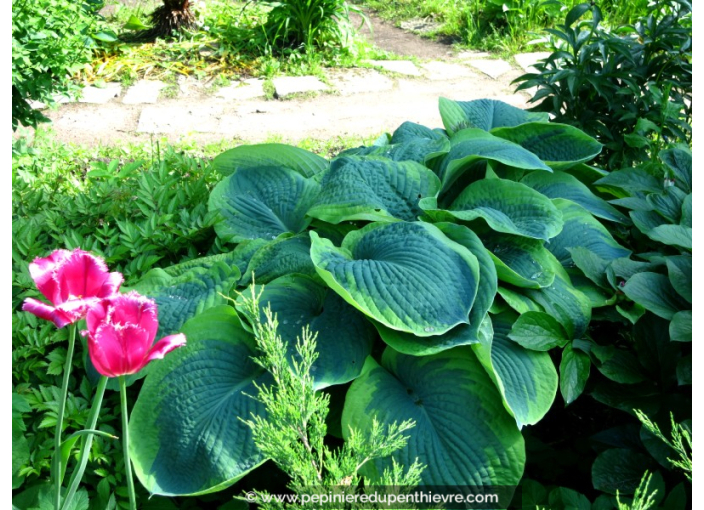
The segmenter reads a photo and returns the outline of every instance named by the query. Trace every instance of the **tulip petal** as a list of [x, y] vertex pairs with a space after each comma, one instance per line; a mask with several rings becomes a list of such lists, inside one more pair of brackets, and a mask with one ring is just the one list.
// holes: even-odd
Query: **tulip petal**
[[36, 258], [29, 266], [30, 275], [34, 281], [39, 291], [51, 302], [56, 304], [59, 296], [59, 284], [55, 277], [57, 268], [66, 260], [71, 256], [71, 252], [67, 250], [55, 250], [52, 254], [45, 258]]
[[148, 356], [147, 356], [145, 365], [149, 362], [158, 359], [163, 359], [164, 356], [175, 349], [186, 345], [186, 336], [181, 333], [178, 334], [170, 335], [163, 338], [156, 343], [149, 352]]
[[29, 312], [40, 318], [54, 322], [57, 327], [61, 328], [72, 321], [62, 314], [58, 312], [56, 308], [48, 305], [38, 300], [31, 298], [26, 298], [21, 310]]
[[61, 297], [63, 301], [70, 299], [73, 297], [83, 298], [89, 296], [97, 296], [101, 289], [108, 275], [108, 269], [104, 261], [100, 258], [81, 250], [74, 250], [71, 257], [63, 262], [57, 272], [60, 288]]
[[103, 375], [110, 377], [114, 377], [125, 374], [124, 369], [125, 362], [123, 345], [121, 337], [118, 330], [111, 324], [105, 323], [101, 323], [98, 327], [95, 334], [89, 335], [88, 345], [90, 358], [97, 371]]
[[95, 295], [98, 297], [103, 298], [109, 297], [118, 293], [120, 287], [124, 280], [124, 278], [122, 274], [118, 272], [112, 272], [107, 275], [107, 278], [103, 281], [102, 285]]

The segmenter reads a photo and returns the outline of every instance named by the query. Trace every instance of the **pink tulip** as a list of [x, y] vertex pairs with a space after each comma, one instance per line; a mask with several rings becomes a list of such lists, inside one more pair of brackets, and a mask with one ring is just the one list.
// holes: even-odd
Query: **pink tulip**
[[109, 273], [106, 264], [102, 259], [80, 249], [70, 250], [56, 250], [48, 257], [35, 259], [29, 266], [30, 274], [39, 290], [54, 306], [28, 297], [21, 308], [43, 319], [53, 321], [58, 328], [74, 323], [85, 316], [89, 307], [102, 299], [116, 294], [123, 280], [122, 274], [118, 272]]
[[89, 355], [98, 372], [110, 378], [138, 372], [154, 359], [161, 359], [169, 352], [186, 344], [186, 337], [182, 334], [170, 335], [153, 344], [158, 329], [157, 306], [154, 301], [133, 291], [127, 294], [117, 295], [102, 300], [88, 311], [86, 318], [88, 330], [81, 333], [88, 336]]

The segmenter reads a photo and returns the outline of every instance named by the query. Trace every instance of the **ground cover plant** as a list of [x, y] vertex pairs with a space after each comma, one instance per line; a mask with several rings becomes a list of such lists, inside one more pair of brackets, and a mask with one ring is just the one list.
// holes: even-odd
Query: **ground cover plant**
[[[214, 158], [211, 169], [187, 166], [173, 153], [173, 171], [164, 170], [160, 209], [172, 200], [192, 215], [187, 224], [206, 222], [204, 240], [168, 237], [169, 245], [144, 247], [133, 254], [109, 254], [115, 243], [95, 244], [127, 278], [124, 287], [154, 299], [159, 309], [159, 337], [184, 332], [189, 343], [135, 377], [129, 394], [136, 400], [130, 419], [130, 450], [141, 498], [148, 493], [172, 497], [183, 508], [222, 503], [243, 491], [278, 492], [346, 480], [351, 491], [362, 478], [368, 486], [391, 480], [443, 486], [504, 486], [502, 506], [509, 506], [516, 484], [523, 488], [512, 504], [519, 508], [604, 508], [638, 507], [687, 508], [691, 460], [691, 150], [679, 145], [660, 152], [660, 162], [609, 172], [590, 164], [602, 150], [601, 144], [577, 128], [491, 100], [460, 102], [440, 99], [443, 128], [432, 129], [408, 122], [369, 145], [350, 149], [329, 160], [302, 149], [277, 143], [236, 147]], [[52, 409], [35, 393], [44, 354], [63, 336], [37, 329], [28, 316], [14, 314], [15, 380], [19, 423], [30, 417], [30, 410]], [[71, 239], [52, 236], [49, 220], [33, 244], [27, 231], [18, 236], [13, 302], [35, 295], [23, 274], [33, 250], [49, 250]], [[89, 378], [73, 384], [66, 418], [71, 428], [81, 429], [92, 389]], [[124, 481], [110, 470], [94, 498], [125, 503]], [[140, 200], [143, 181], [161, 175], [162, 161], [143, 176], [125, 171], [127, 194]], [[43, 443], [45, 474], [51, 440], [40, 424], [30, 419], [29, 445], [35, 453]], [[96, 437], [93, 462], [121, 456], [114, 440]], [[19, 486], [41, 481], [41, 468], [25, 458], [17, 472]], [[344, 465], [366, 441], [392, 455]], [[145, 249], [162, 258], [134, 268], [129, 261]], [[84, 178], [110, 179], [120, 164], [96, 168]], [[113, 432], [110, 400], [97, 426]], [[150, 215], [151, 207], [125, 207], [114, 214]], [[58, 375], [66, 355], [54, 348], [53, 373]], [[21, 226], [29, 221], [18, 200], [14, 220]], [[308, 381], [298, 394], [287, 390], [296, 377]], [[87, 476], [87, 487], [97, 487], [96, 476]], [[326, 459], [311, 472], [310, 459]], [[179, 197], [190, 184], [200, 191]]]

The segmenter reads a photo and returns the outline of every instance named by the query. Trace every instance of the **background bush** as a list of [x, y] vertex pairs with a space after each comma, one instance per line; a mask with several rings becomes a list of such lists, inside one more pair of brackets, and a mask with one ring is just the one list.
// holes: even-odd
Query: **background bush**
[[91, 60], [93, 50], [100, 41], [108, 42], [116, 40], [114, 35], [105, 30], [96, 13], [102, 6], [102, 1], [76, 2], [68, 0], [12, 0], [12, 125], [14, 131], [19, 124], [33, 126], [48, 119], [40, 112], [30, 107], [28, 100], [40, 101], [50, 105], [54, 104], [56, 95], [74, 95], [78, 88], [69, 78]]

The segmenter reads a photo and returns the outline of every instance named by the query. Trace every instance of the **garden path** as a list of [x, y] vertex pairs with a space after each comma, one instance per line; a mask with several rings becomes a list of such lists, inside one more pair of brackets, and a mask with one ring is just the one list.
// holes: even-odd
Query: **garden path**
[[66, 103], [48, 113], [58, 140], [92, 146], [100, 144], [113, 145], [165, 137], [171, 142], [190, 140], [196, 143], [209, 143], [235, 139], [250, 142], [278, 139], [291, 143], [304, 138], [325, 139], [357, 137], [364, 138], [393, 130], [407, 120], [430, 126], [441, 126], [437, 102], [440, 96], [463, 101], [481, 98], [499, 99], [519, 107], [526, 107], [530, 95], [525, 92], [516, 93], [511, 81], [520, 75], [543, 54], [519, 54], [510, 62], [493, 58], [490, 54], [456, 50], [450, 45], [425, 39], [371, 16], [373, 33], [363, 29], [376, 46], [408, 60], [369, 61], [364, 68], [327, 70], [324, 82], [314, 77], [286, 77], [273, 79], [274, 99], [266, 99], [263, 80], [251, 79], [209, 92], [198, 81], [187, 79], [180, 80], [177, 92], [166, 98], [161, 90], [166, 85], [157, 81], [141, 81], [124, 91], [119, 83], [110, 83], [104, 88], [86, 87], [79, 102]]

